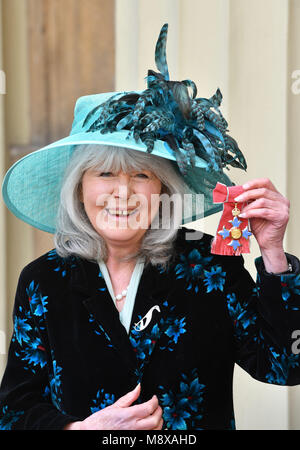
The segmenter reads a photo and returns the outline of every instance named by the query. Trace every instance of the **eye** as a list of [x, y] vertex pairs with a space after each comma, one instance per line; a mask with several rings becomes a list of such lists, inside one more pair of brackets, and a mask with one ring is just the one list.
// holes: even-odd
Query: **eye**
[[149, 178], [147, 174], [143, 173], [139, 173], [134, 176], [136, 176], [144, 178]]
[[101, 176], [103, 176], [108, 175], [113, 173], [111, 172], [102, 172], [98, 175]]
[[[147, 174], [145, 173], [135, 173], [137, 174], [133, 174], [133, 176], [146, 179], [149, 178]], [[99, 176], [102, 177], [106, 177], [110, 175], [115, 175], [111, 172], [100, 172]]]

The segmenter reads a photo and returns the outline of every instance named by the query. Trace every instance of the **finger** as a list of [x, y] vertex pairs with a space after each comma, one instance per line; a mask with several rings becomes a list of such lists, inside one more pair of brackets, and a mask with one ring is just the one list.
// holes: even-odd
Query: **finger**
[[281, 204], [277, 201], [273, 201], [265, 198], [261, 198], [254, 201], [249, 204], [244, 208], [243, 208], [239, 217], [243, 218], [258, 217], [254, 212], [254, 216], [252, 211], [260, 210], [261, 214], [263, 209], [265, 210], [266, 216], [263, 218], [275, 219], [278, 221], [284, 220], [289, 217], [289, 205]]
[[251, 200], [263, 197], [275, 200], [281, 198], [285, 198], [282, 196], [277, 191], [275, 192], [267, 188], [262, 188], [252, 189], [244, 192], [235, 198], [234, 200], [238, 202], [242, 202]]
[[164, 421], [163, 418], [161, 418], [158, 426], [152, 430], [162, 430], [163, 425]]
[[245, 190], [247, 190], [255, 188], [259, 188], [264, 187], [276, 192], [278, 192], [277, 190], [269, 178], [255, 178], [257, 179], [250, 180], [243, 184], [244, 191]]
[[135, 389], [129, 392], [123, 396], [118, 399], [113, 405], [116, 406], [121, 407], [123, 408], [128, 407], [137, 400], [140, 394], [141, 388], [140, 382], [135, 388]]
[[149, 401], [136, 405], [130, 407], [130, 413], [135, 417], [138, 419], [141, 419], [149, 416], [152, 415], [159, 405], [157, 396], [153, 396]]
[[248, 212], [256, 208], [266, 208], [273, 209], [278, 214], [282, 208], [282, 205], [278, 205], [278, 202], [264, 198], [261, 198], [254, 200], [242, 209], [241, 214], [239, 214], [239, 216]]
[[256, 217], [261, 218], [267, 220], [272, 220], [276, 219], [277, 223], [278, 221], [278, 214], [273, 210], [269, 208], [255, 208], [250, 210], [245, 213], [240, 214], [239, 216], [243, 218], [254, 218]]
[[162, 413], [163, 413], [162, 409], [159, 405], [151, 416], [141, 419], [137, 420], [137, 425], [138, 429], [143, 430], [149, 430], [160, 429], [159, 427], [161, 423], [162, 417]]

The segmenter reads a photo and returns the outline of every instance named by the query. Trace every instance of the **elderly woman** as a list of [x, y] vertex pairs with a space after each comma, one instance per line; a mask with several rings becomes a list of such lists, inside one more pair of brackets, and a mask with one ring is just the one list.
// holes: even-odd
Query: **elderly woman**
[[[224, 132], [224, 117], [214, 115], [203, 107], [204, 120], [190, 97], [184, 98], [191, 108], [187, 117], [178, 89], [185, 93], [193, 84], [187, 80], [177, 89], [170, 83], [162, 60], [166, 31], [165, 25], [159, 39], [157, 65], [164, 78], [153, 71], [148, 77], [149, 89], [143, 93], [123, 93], [82, 97], [76, 104], [73, 127], [69, 137], [31, 154], [15, 164], [5, 176], [3, 194], [7, 205], [18, 217], [36, 227], [54, 233], [55, 248], [28, 264], [21, 272], [16, 294], [14, 313], [14, 330], [0, 392], [0, 428], [5, 429], [126, 430], [197, 429], [230, 429], [235, 428], [232, 395], [233, 364], [238, 364], [257, 380], [280, 385], [294, 385], [300, 382], [299, 352], [292, 337], [300, 322], [300, 279], [299, 259], [283, 251], [283, 239], [289, 216], [289, 202], [267, 178], [248, 181], [234, 200], [242, 208], [232, 221], [235, 229], [246, 219], [260, 247], [261, 256], [255, 260], [257, 279], [255, 283], [245, 269], [239, 247], [249, 236], [231, 238], [221, 233], [226, 249], [223, 253], [212, 252], [213, 236], [182, 226], [187, 194], [202, 194], [204, 216], [221, 209], [212, 204], [211, 190], [219, 180], [229, 189], [232, 184], [223, 172], [216, 169], [216, 164], [226, 162], [236, 167], [244, 165], [244, 161], [237, 148], [232, 146], [237, 157], [224, 159], [234, 141]], [[161, 102], [173, 108], [178, 127], [172, 134], [165, 119], [171, 110], [162, 115]], [[188, 120], [193, 120], [194, 133], [193, 137], [186, 132]], [[187, 219], [201, 217], [191, 209]], [[164, 194], [169, 201], [167, 210], [161, 200]], [[207, 145], [216, 144], [214, 154]], [[180, 145], [174, 147], [175, 137]]]

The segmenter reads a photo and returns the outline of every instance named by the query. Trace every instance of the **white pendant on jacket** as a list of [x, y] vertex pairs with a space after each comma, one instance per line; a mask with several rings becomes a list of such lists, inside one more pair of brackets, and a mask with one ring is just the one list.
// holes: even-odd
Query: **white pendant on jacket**
[[153, 311], [156, 310], [160, 313], [160, 309], [158, 305], [156, 305], [152, 307], [147, 313], [139, 322], [134, 325], [134, 329], [137, 331], [141, 331], [145, 329], [149, 324], [151, 322], [152, 316]]

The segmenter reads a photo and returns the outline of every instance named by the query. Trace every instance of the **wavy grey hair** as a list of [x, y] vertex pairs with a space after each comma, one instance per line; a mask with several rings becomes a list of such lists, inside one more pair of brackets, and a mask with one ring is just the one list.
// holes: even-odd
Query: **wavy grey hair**
[[[133, 170], [149, 170], [156, 175], [162, 184], [161, 194], [171, 195], [176, 194], [181, 196], [183, 202], [184, 194], [191, 192], [180, 175], [169, 160], [144, 152], [124, 148], [94, 144], [76, 146], [65, 173], [61, 189], [60, 202], [56, 223], [56, 232], [54, 236], [54, 243], [58, 254], [63, 257], [74, 255], [90, 260], [97, 261], [101, 260], [107, 261], [107, 247], [104, 239], [93, 227], [84, 209], [84, 205], [80, 199], [80, 193], [82, 177], [88, 169], [94, 169], [105, 172], [112, 171], [117, 173], [121, 170], [125, 172]], [[160, 228], [162, 217], [162, 207], [161, 201], [155, 219], [159, 221], [158, 228], [149, 227], [144, 234], [141, 245], [138, 252], [126, 255], [121, 261], [128, 261], [137, 257], [145, 257], [145, 265], [149, 263], [166, 268], [172, 257], [174, 244], [182, 219], [182, 214], [177, 214], [172, 202], [170, 202], [169, 226], [165, 228]]]

